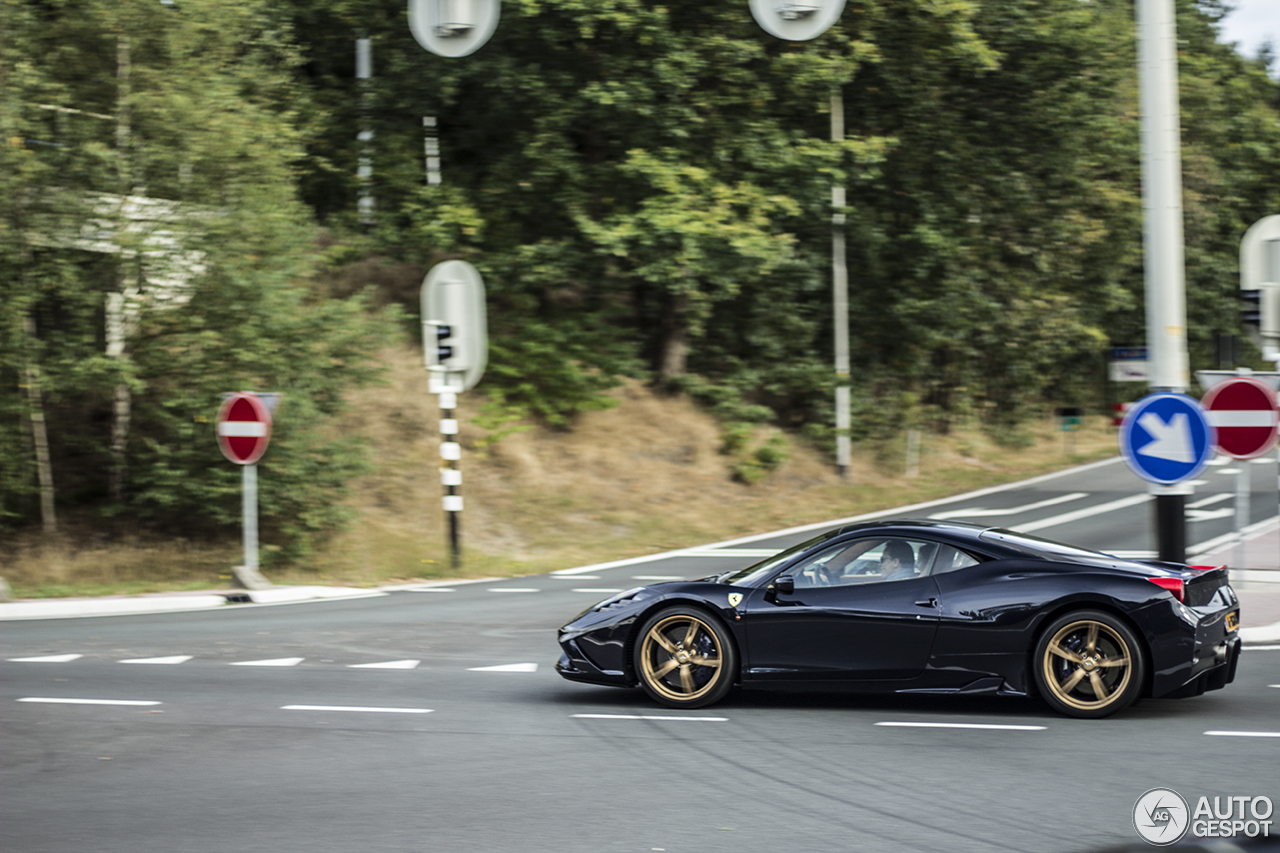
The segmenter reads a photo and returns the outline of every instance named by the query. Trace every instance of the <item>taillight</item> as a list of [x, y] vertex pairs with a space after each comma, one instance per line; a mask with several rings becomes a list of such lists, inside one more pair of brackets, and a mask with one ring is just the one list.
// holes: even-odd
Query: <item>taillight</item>
[[1180, 602], [1184, 602], [1184, 581], [1180, 578], [1152, 577], [1147, 579], [1151, 582], [1168, 591]]

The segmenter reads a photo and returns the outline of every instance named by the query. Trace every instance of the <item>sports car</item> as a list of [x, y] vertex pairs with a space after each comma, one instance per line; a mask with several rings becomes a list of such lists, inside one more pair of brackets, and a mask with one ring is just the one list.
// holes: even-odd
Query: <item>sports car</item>
[[1003, 529], [953, 522], [908, 519], [848, 525], [833, 529], [752, 566], [695, 580], [658, 583], [621, 592], [587, 609], [558, 630], [562, 654], [555, 669], [569, 681], [642, 688], [657, 703], [693, 709], [720, 701], [732, 688], [777, 685], [899, 693], [1038, 695], [1055, 710], [1074, 717], [1106, 717], [1145, 697], [1188, 697], [1224, 687], [1233, 680], [1240, 652], [1238, 599], [1223, 568], [1120, 558]]

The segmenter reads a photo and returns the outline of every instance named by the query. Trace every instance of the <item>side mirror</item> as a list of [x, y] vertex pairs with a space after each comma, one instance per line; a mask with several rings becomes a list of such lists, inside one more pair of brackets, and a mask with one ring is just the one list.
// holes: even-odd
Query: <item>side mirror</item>
[[772, 585], [776, 593], [789, 595], [794, 593], [795, 589], [795, 581], [794, 576], [788, 575], [783, 575], [775, 579]]

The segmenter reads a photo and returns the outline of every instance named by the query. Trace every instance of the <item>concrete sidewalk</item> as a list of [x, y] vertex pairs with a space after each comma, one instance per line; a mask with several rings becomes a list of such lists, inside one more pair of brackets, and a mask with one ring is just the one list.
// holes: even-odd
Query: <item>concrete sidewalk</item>
[[1269, 643], [1280, 643], [1280, 520], [1272, 519], [1246, 530], [1243, 543], [1228, 542], [1191, 560], [1195, 565], [1228, 565], [1232, 585], [1241, 600], [1242, 637], [1248, 644]]

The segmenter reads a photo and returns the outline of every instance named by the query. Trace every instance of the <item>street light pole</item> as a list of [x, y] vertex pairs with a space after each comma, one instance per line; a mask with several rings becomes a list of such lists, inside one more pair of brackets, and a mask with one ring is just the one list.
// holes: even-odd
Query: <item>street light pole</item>
[[[1180, 145], [1175, 16], [1173, 0], [1137, 0], [1142, 166], [1142, 190], [1144, 210], [1144, 260], [1147, 336], [1151, 367], [1151, 392], [1183, 393], [1189, 383], [1186, 327]], [[1159, 559], [1185, 563], [1185, 499], [1194, 489], [1188, 482], [1168, 486], [1153, 484], [1148, 487], [1156, 499], [1155, 524]]]
[[[835, 345], [835, 407], [837, 469], [841, 478], [847, 478], [850, 465], [851, 449], [850, 383], [848, 283], [845, 236], [845, 222], [846, 192], [844, 186], [832, 185], [832, 245], [833, 301]], [[841, 87], [837, 85], [831, 94], [831, 138], [833, 142], [842, 142], [844, 138], [843, 100]]]

